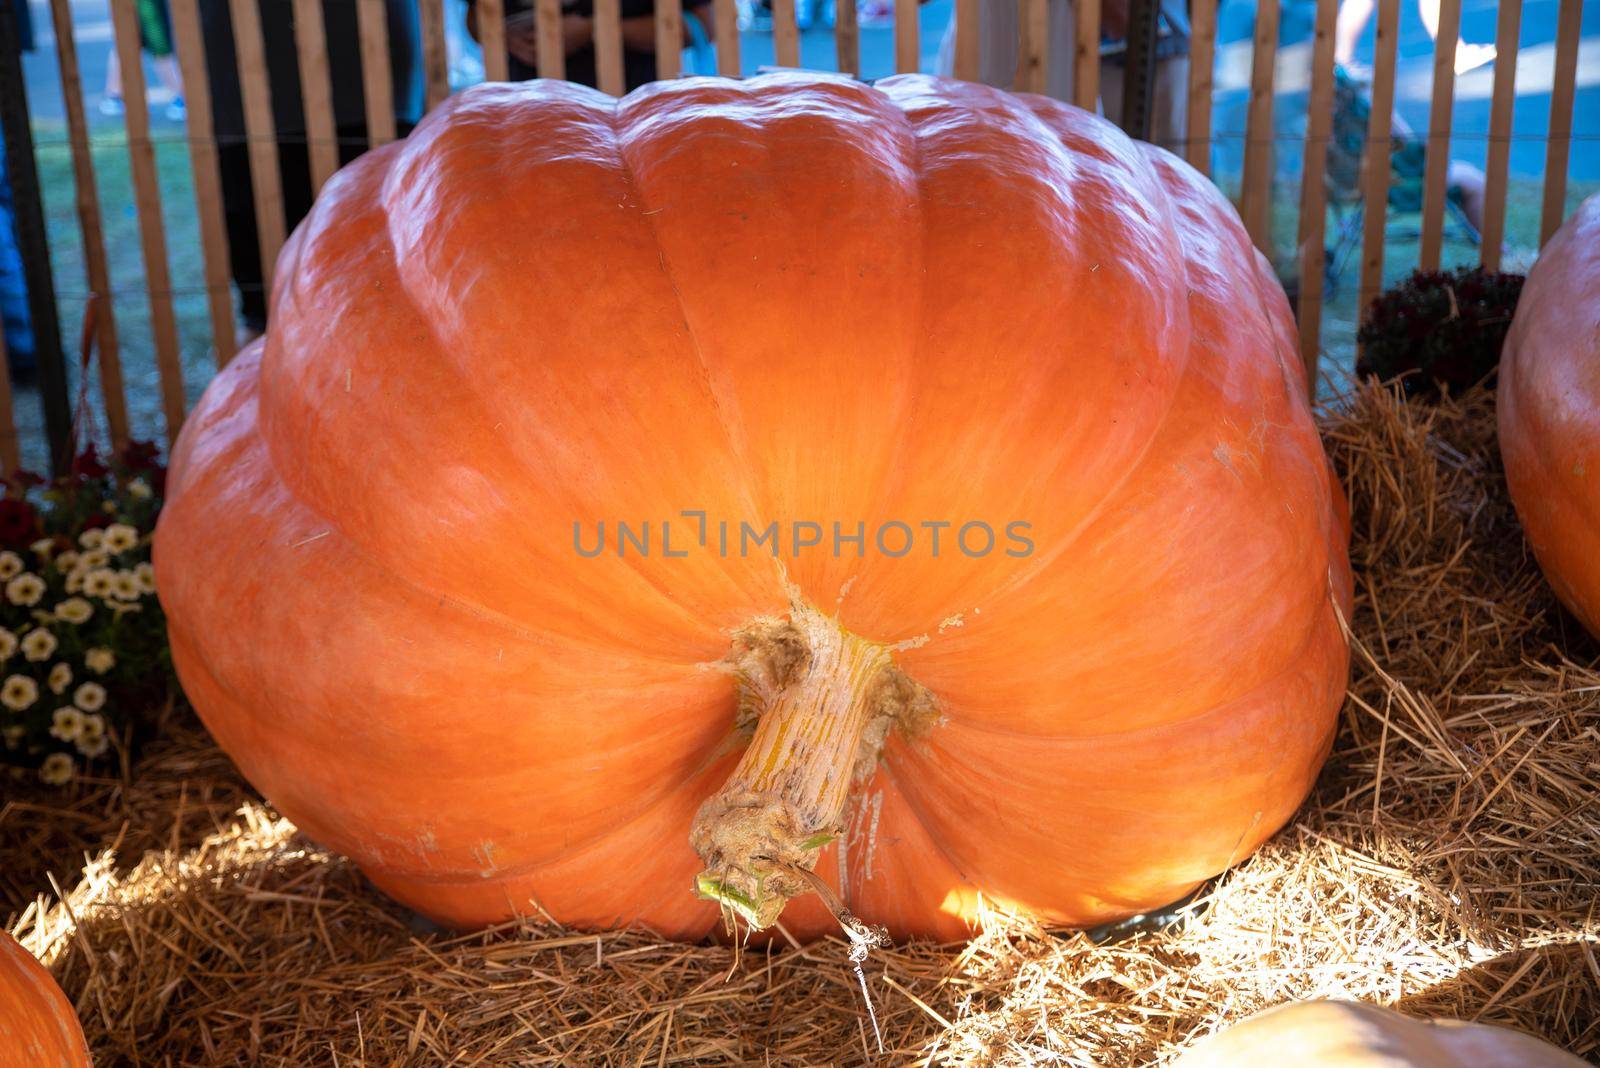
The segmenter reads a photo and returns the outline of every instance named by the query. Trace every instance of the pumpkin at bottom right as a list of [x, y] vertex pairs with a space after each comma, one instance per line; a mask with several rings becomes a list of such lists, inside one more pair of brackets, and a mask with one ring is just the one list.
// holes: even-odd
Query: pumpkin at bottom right
[[1586, 1068], [1584, 1061], [1538, 1038], [1511, 1029], [1450, 1019], [1436, 1020], [1417, 1019], [1377, 1005], [1339, 1001], [1317, 1001], [1288, 1004], [1262, 1012], [1233, 1027], [1202, 1040], [1175, 1061], [1171, 1068], [1278, 1068], [1286, 1065], [1298, 1068]]

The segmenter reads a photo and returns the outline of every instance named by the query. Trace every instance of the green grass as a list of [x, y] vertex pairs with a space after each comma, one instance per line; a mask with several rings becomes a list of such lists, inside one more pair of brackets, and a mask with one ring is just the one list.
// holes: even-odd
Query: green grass
[[[92, 148], [114, 294], [113, 306], [120, 344], [133, 435], [162, 440], [165, 434], [140, 239], [125, 141], [120, 134], [95, 138]], [[203, 281], [203, 266], [187, 146], [178, 127], [158, 123], [154, 130], [165, 229], [186, 392], [192, 406], [215, 367]], [[71, 155], [61, 123], [36, 125], [37, 156], [46, 209], [64, 345], [74, 366], [79, 348], [88, 291], [75, 199]], [[1325, 298], [1322, 328], [1324, 359], [1336, 378], [1353, 368], [1359, 252], [1357, 248], [1336, 290]], [[1513, 178], [1508, 199], [1506, 270], [1525, 270], [1537, 246], [1542, 186], [1538, 179]], [[1385, 285], [1404, 277], [1418, 263], [1417, 216], [1390, 218], [1385, 255]], [[1273, 221], [1276, 263], [1292, 264], [1298, 214], [1298, 182], [1281, 182], [1275, 197]], [[25, 461], [41, 470], [46, 461], [42, 423], [36, 392], [25, 388], [16, 401]], [[1477, 262], [1478, 249], [1447, 231], [1443, 265]], [[1570, 184], [1567, 211], [1600, 188], [1600, 182]], [[92, 373], [88, 397], [100, 433], [104, 427], [97, 375]], [[1337, 223], [1329, 216], [1330, 242]]]

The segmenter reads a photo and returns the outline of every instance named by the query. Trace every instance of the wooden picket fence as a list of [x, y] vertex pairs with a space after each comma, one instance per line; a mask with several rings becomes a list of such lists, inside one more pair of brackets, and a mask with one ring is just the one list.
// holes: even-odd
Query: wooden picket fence
[[[131, 436], [103, 230], [69, 0], [50, 0], [93, 320], [104, 416], [114, 446]], [[194, 201], [180, 207], [197, 215], [211, 330], [219, 368], [236, 353], [226, 232], [197, 0], [169, 0], [174, 40], [185, 86]], [[1333, 31], [1338, 0], [1317, 0], [1298, 224], [1300, 347], [1314, 383], [1318, 369], [1327, 206], [1325, 183], [1334, 94]], [[146, 107], [128, 106], [126, 133], [166, 435], [175, 437], [186, 410], [162, 200]], [[268, 283], [286, 231], [258, 0], [230, 0], [265, 279]], [[1368, 146], [1386, 147], [1365, 153], [1360, 182], [1365, 205], [1359, 271], [1360, 306], [1377, 294], [1382, 276], [1400, 0], [1379, 0]], [[1265, 250], [1269, 239], [1278, 4], [1259, 4], [1252, 56], [1239, 210], [1252, 239]], [[1420, 266], [1437, 267], [1445, 218], [1447, 166], [1461, 0], [1442, 0], [1435, 61], [1421, 227]], [[1497, 267], [1503, 238], [1521, 0], [1500, 0], [1490, 121], [1482, 263]], [[1078, 0], [1075, 8], [1076, 52], [1065, 59], [1048, 54], [1046, 0], [1020, 0], [1019, 89], [1043, 91], [1052, 62], [1073, 62], [1074, 104], [1095, 108], [1100, 89], [1099, 0]], [[1540, 232], [1541, 244], [1563, 221], [1582, 0], [1560, 0]], [[282, 0], [291, 6], [300, 66], [313, 189], [329, 179], [338, 161], [321, 0]], [[1190, 59], [1184, 156], [1204, 173], [1210, 165], [1212, 100], [1217, 37], [1217, 0], [1190, 0]], [[357, 5], [367, 123], [374, 145], [395, 138], [384, 0], [342, 0]], [[426, 107], [432, 108], [449, 94], [444, 0], [419, 0]], [[593, 0], [599, 88], [618, 95], [624, 87], [620, 0]], [[146, 99], [135, 0], [110, 0], [127, 101]], [[955, 76], [975, 80], [978, 72], [979, 0], [955, 0]], [[535, 0], [540, 76], [562, 78], [560, 0]], [[681, 0], [657, 0], [655, 10], [660, 77], [678, 75], [683, 14]], [[507, 65], [500, 0], [477, 0], [486, 77], [504, 81]], [[735, 78], [741, 73], [736, 0], [713, 0], [718, 73]], [[916, 71], [921, 54], [917, 0], [894, 0], [894, 55], [898, 71]], [[800, 66], [796, 0], [771, 0], [774, 46], [778, 66]], [[860, 47], [854, 0], [838, 0], [835, 32], [837, 71], [860, 75]], [[19, 453], [8, 377], [0, 373], [0, 462], [12, 471]]]

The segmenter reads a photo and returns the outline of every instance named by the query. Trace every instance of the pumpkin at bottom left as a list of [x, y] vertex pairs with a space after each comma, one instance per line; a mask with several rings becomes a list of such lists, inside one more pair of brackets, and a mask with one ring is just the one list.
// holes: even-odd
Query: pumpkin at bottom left
[[44, 967], [26, 949], [0, 929], [0, 1068], [87, 1068], [91, 1063], [85, 1039], [71, 1004]]

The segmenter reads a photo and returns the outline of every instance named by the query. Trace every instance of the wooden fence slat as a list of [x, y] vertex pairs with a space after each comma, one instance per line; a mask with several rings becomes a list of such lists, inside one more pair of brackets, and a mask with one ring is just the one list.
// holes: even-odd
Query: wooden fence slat
[[422, 57], [425, 85], [425, 110], [430, 111], [450, 95], [445, 23], [444, 0], [419, 0], [422, 47]]
[[656, 0], [655, 9], [657, 75], [662, 81], [680, 76], [684, 36], [683, 17], [681, 0]]
[[[1018, 0], [1019, 37], [1017, 65], [1013, 84], [1017, 91], [1039, 93], [1045, 92], [1048, 57], [1048, 0]], [[1079, 4], [1079, 10], [1095, 5], [1092, 1]]]
[[[486, 81], [501, 82], [508, 80], [509, 74], [504, 20], [505, 14], [503, 0], [478, 0], [475, 7], [478, 32]], [[547, 38], [559, 49], [560, 35], [558, 30], [554, 35], [543, 34], [543, 20], [541, 19], [541, 46]], [[541, 51], [540, 75], [544, 77], [552, 77], [543, 73], [543, 56]]]
[[[21, 469], [20, 443], [16, 427], [10, 373], [0, 373], [0, 464], [6, 477]], [[0, 372], [6, 372], [9, 367], [9, 359], [2, 331], [0, 331]]]
[[331, 82], [325, 44], [325, 27], [321, 0], [294, 0], [293, 13], [301, 88], [307, 134], [312, 190], [317, 193], [339, 167], [339, 156], [332, 99]]
[[955, 0], [956, 39], [953, 72], [956, 78], [965, 81], [976, 81], [980, 78], [979, 39], [979, 0]]
[[363, 93], [369, 145], [374, 148], [395, 141], [396, 129], [386, 7], [384, 0], [356, 0], [363, 84]]
[[1273, 186], [1274, 131], [1273, 126], [1274, 80], [1279, 31], [1279, 4], [1275, 2], [1256, 4], [1256, 21], [1252, 52], [1251, 84], [1248, 105], [1240, 209], [1245, 227], [1256, 247], [1265, 253], [1271, 254], [1271, 213]]
[[771, 4], [775, 57], [776, 64], [785, 67], [800, 67], [799, 35], [796, 6], [796, 0], [771, 0]]
[[186, 414], [180, 355], [155, 153], [149, 134], [149, 113], [137, 13], [132, 3], [111, 3], [114, 39], [122, 71], [125, 107], [124, 114], [130, 168], [145, 271], [145, 278], [169, 447], [176, 438]]
[[196, 211], [202, 248], [203, 268], [216, 363], [219, 369], [226, 366], [236, 353], [229, 252], [222, 199], [217, 147], [213, 131], [212, 105], [197, 0], [170, 0], [169, 10], [174, 32], [174, 41], [183, 80], [187, 112], [186, 127]]
[[1315, 398], [1319, 371], [1321, 311], [1326, 261], [1325, 239], [1326, 217], [1326, 163], [1333, 116], [1334, 32], [1339, 0], [1317, 0], [1314, 34], [1306, 139], [1303, 159], [1299, 226], [1297, 246], [1299, 256], [1298, 321], [1300, 349], [1310, 395]]
[[897, 73], [916, 73], [920, 68], [920, 49], [919, 0], [893, 0], [895, 60]]
[[[1096, 110], [1100, 89], [1101, 0], [1078, 0], [1075, 6], [1075, 28], [1073, 65], [1073, 103], [1087, 110]], [[1049, 31], [1046, 15], [1046, 33]], [[1043, 91], [1043, 81], [1038, 91]]]
[[1363, 154], [1360, 180], [1363, 206], [1362, 258], [1358, 294], [1358, 307], [1363, 315], [1369, 303], [1381, 293], [1388, 192], [1390, 186], [1392, 117], [1394, 103], [1399, 13], [1399, 0], [1379, 0], [1375, 47], [1375, 58], [1368, 132]]
[[536, 62], [537, 72], [540, 78], [559, 80], [565, 78], [565, 54], [563, 43], [561, 0], [535, 0], [535, 16], [537, 27]]
[[1560, 226], [1564, 218], [1571, 136], [1578, 46], [1581, 29], [1582, 0], [1560, 0], [1557, 37], [1546, 151], [1545, 174], [1540, 231], [1541, 249]]
[[[738, 32], [738, 14], [735, 0], [714, 0], [715, 41], [718, 75], [737, 78], [741, 73], [741, 65]], [[840, 4], [841, 9], [846, 4]]]
[[[99, 352], [99, 374], [108, 428], [113, 446], [120, 447], [130, 439], [125, 393], [96, 178], [82, 98], [81, 79], [69, 0], [51, 0], [51, 10], [56, 39], [60, 77], [76, 186], [76, 207], [82, 236], [87, 280], [93, 299], [91, 303]], [[11, 415], [9, 379], [0, 360], [0, 378], [5, 378], [4, 414], [0, 414], [0, 432], [10, 432], [15, 453], [15, 430]], [[6, 474], [17, 468], [14, 455], [6, 460]]]
[[836, 54], [836, 67], [839, 71], [856, 77], [860, 76], [860, 56], [858, 15], [855, 0], [836, 0], [835, 38]]
[[1438, 30], [1435, 42], [1432, 95], [1429, 122], [1418, 266], [1425, 270], [1437, 270], [1440, 260], [1448, 174], [1455, 77], [1454, 64], [1458, 44], [1461, 0], [1440, 0]]
[[1185, 136], [1187, 161], [1202, 174], [1210, 175], [1210, 163], [1215, 51], [1217, 24], [1217, 0], [1191, 0], [1190, 62]]
[[598, 88], [612, 96], [621, 97], [626, 91], [626, 82], [624, 77], [620, 0], [593, 0], [593, 30]]
[[230, 4], [248, 147], [261, 261], [263, 284], [270, 296], [273, 271], [285, 237], [285, 218], [275, 128], [257, 0], [230, 0]]
[[1489, 270], [1498, 270], [1504, 241], [1510, 140], [1515, 90], [1516, 59], [1520, 35], [1521, 0], [1499, 0], [1499, 13], [1487, 152], [1484, 209], [1480, 258], [1482, 266]]

